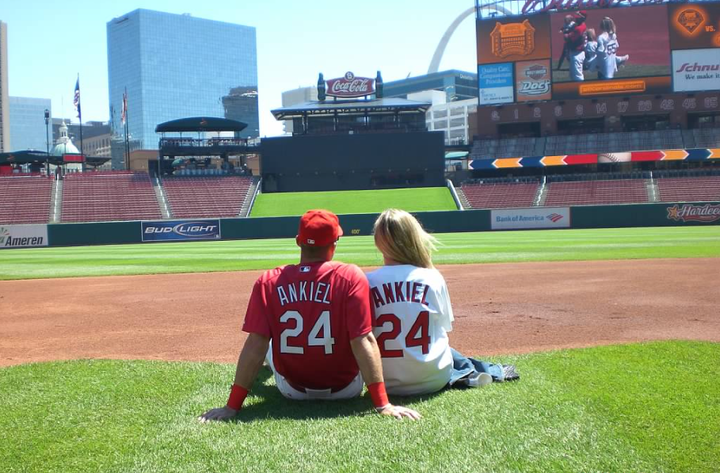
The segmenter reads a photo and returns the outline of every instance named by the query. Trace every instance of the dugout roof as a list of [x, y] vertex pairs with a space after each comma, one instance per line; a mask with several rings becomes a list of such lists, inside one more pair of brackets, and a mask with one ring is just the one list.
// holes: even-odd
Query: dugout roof
[[159, 124], [156, 127], [155, 132], [159, 133], [172, 132], [220, 132], [224, 131], [233, 132], [239, 132], [245, 129], [248, 125], [245, 123], [230, 119], [214, 117], [190, 117], [170, 121]]
[[382, 98], [373, 100], [363, 100], [311, 101], [277, 109], [271, 111], [277, 120], [283, 120], [307, 116], [318, 115], [369, 114], [375, 113], [380, 114], [387, 114], [399, 112], [420, 112], [425, 113], [430, 107], [432, 103], [426, 102], [422, 102], [398, 98]]

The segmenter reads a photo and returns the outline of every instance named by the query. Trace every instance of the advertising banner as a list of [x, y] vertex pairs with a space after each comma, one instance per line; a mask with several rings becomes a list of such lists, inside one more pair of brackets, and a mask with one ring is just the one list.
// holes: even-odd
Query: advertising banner
[[210, 240], [219, 240], [221, 237], [219, 220], [177, 220], [173, 221], [161, 221], [141, 222], [142, 242], [171, 241]]
[[0, 249], [15, 248], [45, 247], [48, 246], [48, 236], [47, 225], [0, 225]]
[[546, 14], [526, 18], [510, 17], [477, 21], [477, 44], [478, 64], [485, 64], [503, 62], [510, 62], [535, 59], [544, 59], [550, 57], [549, 16]]
[[524, 62], [515, 63], [516, 99], [518, 102], [551, 100], [551, 78], [550, 59]]
[[686, 204], [680, 205], [676, 204], [667, 208], [667, 219], [679, 222], [690, 222], [711, 223], [720, 220], [720, 205], [714, 204], [697, 205], [693, 204]]
[[683, 50], [672, 52], [673, 68], [673, 90], [677, 92], [715, 90], [720, 90], [720, 48], [716, 49]]
[[503, 64], [483, 65], [478, 66], [479, 94], [479, 101], [480, 105], [511, 103], [514, 101], [513, 87], [513, 65], [510, 63]]
[[720, 47], [720, 3], [684, 3], [677, 5], [669, 5], [668, 12], [670, 35], [670, 44], [673, 50], [682, 49], [695, 49]]
[[570, 228], [570, 209], [566, 207], [564, 208], [544, 208], [523, 209], [513, 209], [491, 210], [491, 230], [536, 229], [561, 228]]

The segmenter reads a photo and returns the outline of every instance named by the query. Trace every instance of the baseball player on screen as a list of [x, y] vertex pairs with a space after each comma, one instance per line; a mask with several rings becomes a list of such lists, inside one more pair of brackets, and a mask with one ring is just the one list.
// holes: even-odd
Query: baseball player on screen
[[452, 331], [453, 313], [447, 286], [440, 272], [433, 267], [431, 257], [435, 239], [424, 231], [415, 217], [402, 210], [388, 209], [375, 221], [374, 232], [375, 244], [383, 255], [385, 266], [368, 274], [372, 308], [374, 312], [374, 330], [381, 352], [384, 376], [388, 393], [400, 395], [416, 395], [436, 392], [447, 386], [458, 387], [481, 387], [495, 381], [517, 380], [519, 376], [512, 365], [496, 365], [465, 357], [449, 346], [448, 332]]
[[200, 417], [200, 421], [227, 420], [237, 415], [266, 357], [273, 372], [278, 389], [286, 398], [299, 400], [344, 399], [360, 396], [365, 382], [376, 409], [380, 414], [400, 418], [419, 419], [420, 415], [416, 411], [388, 403], [379, 351], [373, 334], [368, 285], [365, 275], [357, 266], [332, 261], [338, 239], [343, 233], [336, 215], [326, 210], [310, 210], [301, 217], [296, 241], [301, 250], [300, 263], [277, 268], [266, 272], [255, 282], [242, 330], [249, 333], [239, 357], [234, 382], [226, 406], [207, 411]]

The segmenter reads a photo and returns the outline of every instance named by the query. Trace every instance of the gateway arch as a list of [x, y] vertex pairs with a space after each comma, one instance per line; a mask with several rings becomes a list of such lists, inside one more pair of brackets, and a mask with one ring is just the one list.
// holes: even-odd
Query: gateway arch
[[[441, 60], [448, 43], [458, 27], [466, 18], [472, 15], [476, 12], [476, 7], [471, 7], [459, 15], [451, 24], [446, 31], [439, 43], [432, 58], [428, 71], [428, 74], [438, 72]], [[478, 11], [484, 9], [494, 11], [506, 15], [511, 15], [512, 13], [501, 5], [491, 4], [489, 5], [478, 6]]]

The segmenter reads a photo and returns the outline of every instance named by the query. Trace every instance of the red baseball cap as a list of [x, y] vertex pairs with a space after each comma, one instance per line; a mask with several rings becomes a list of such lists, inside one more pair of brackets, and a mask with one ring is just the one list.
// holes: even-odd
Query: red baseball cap
[[300, 219], [298, 234], [296, 238], [298, 245], [314, 246], [321, 247], [330, 245], [336, 241], [343, 235], [343, 231], [340, 226], [338, 216], [329, 211], [318, 209], [319, 210], [309, 210]]

